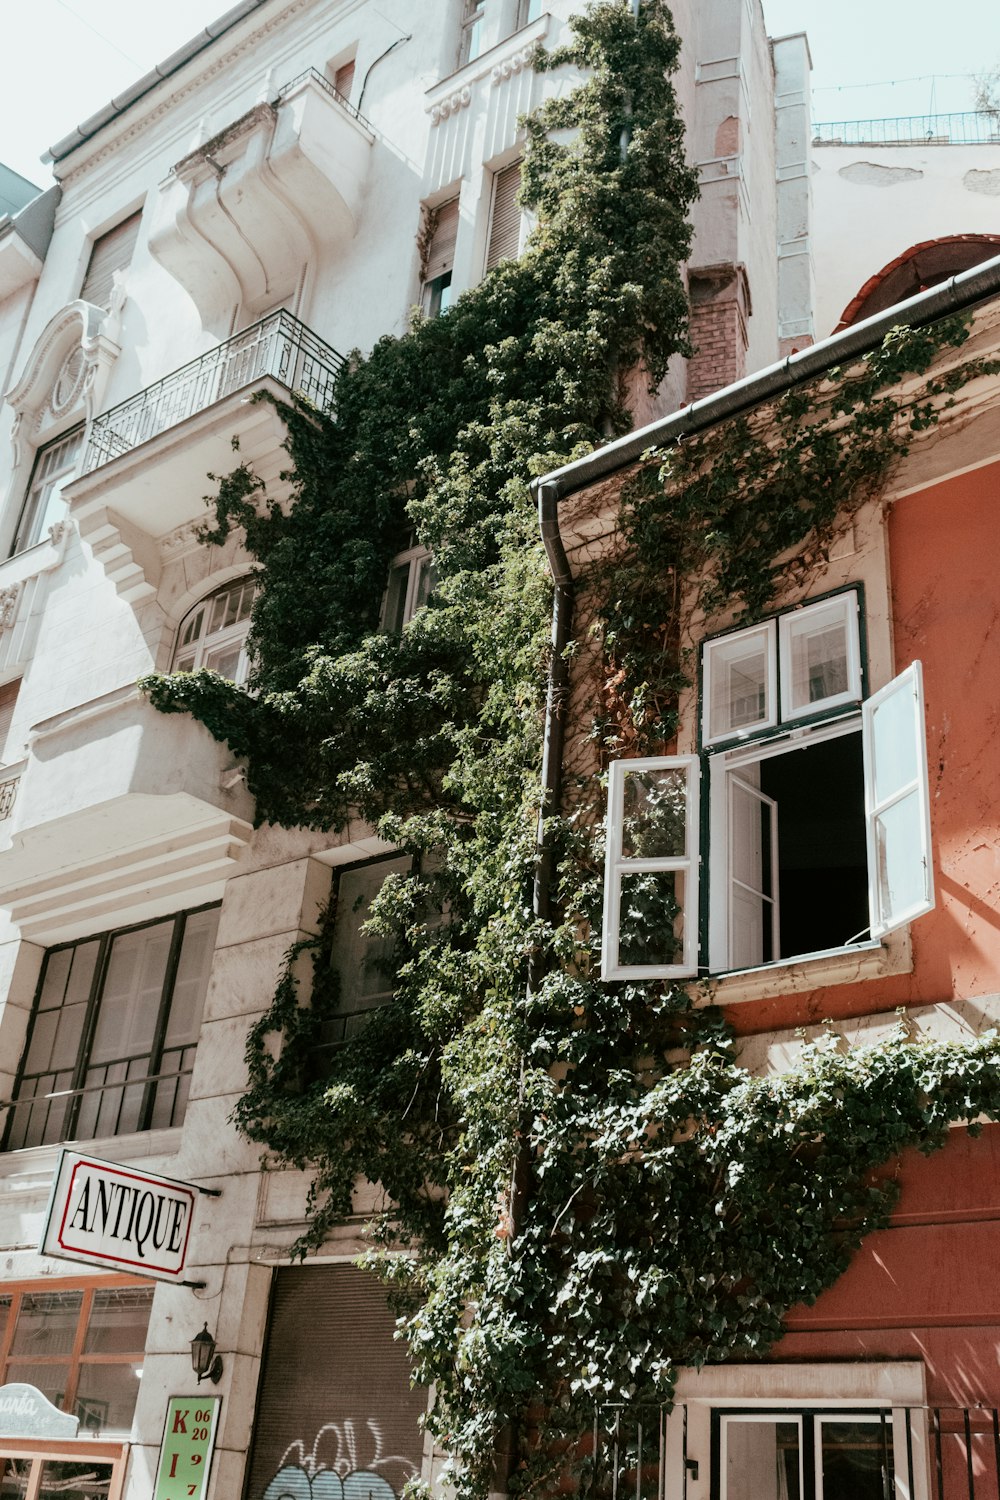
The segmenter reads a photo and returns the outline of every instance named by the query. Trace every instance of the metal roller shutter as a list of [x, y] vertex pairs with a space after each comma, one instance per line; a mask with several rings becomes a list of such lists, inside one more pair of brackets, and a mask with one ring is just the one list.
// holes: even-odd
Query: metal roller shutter
[[422, 1442], [418, 1422], [427, 1405], [427, 1391], [409, 1386], [409, 1368], [404, 1346], [394, 1338], [395, 1321], [386, 1304], [384, 1291], [374, 1278], [349, 1266], [324, 1265], [284, 1268], [277, 1270], [257, 1408], [245, 1500], [259, 1500], [279, 1473], [295, 1493], [309, 1493], [306, 1482], [316, 1472], [333, 1469], [344, 1482], [350, 1474], [364, 1475], [345, 1485], [345, 1494], [362, 1500], [393, 1500], [409, 1478], [420, 1473]]

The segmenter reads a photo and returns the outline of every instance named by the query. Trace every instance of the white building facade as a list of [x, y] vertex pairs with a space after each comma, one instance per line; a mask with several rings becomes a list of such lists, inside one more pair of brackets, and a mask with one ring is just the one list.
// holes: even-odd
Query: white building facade
[[[0, 1496], [168, 1500], [187, 1463], [196, 1500], [390, 1497], [436, 1463], [417, 1427], [425, 1393], [413, 1391], [377, 1285], [355, 1268], [362, 1213], [301, 1267], [287, 1257], [305, 1222], [305, 1176], [265, 1164], [229, 1121], [245, 1081], [242, 1060], [248, 1026], [267, 1009], [287, 948], [313, 931], [334, 879], [363, 905], [395, 858], [365, 827], [330, 836], [255, 827], [239, 764], [192, 719], [158, 716], [134, 686], [143, 673], [206, 665], [239, 680], [253, 587], [238, 536], [215, 548], [199, 542], [209, 475], [232, 466], [232, 438], [280, 496], [282, 423], [253, 392], [301, 390], [323, 406], [344, 355], [405, 329], [415, 303], [434, 313], [520, 245], [527, 227], [514, 201], [524, 111], [574, 82], [567, 70], [536, 75], [530, 54], [563, 39], [576, 0], [434, 0], [247, 0], [52, 149], [56, 185], [0, 222], [0, 491], [0, 759], [0, 1070], [6, 1109], [0, 1167]], [[684, 47], [678, 86], [702, 188], [690, 274], [701, 363], [679, 364], [642, 420], [775, 359], [788, 336], [811, 338], [807, 74], [804, 37], [769, 44], [757, 0], [676, 5]], [[60, 1154], [68, 1146], [141, 1183], [162, 1176], [192, 1185], [195, 1200], [183, 1276], [150, 1275], [150, 1239], [132, 1219], [132, 1257], [76, 1264], [40, 1249]], [[365, 1008], [358, 912], [340, 935], [342, 978]], [[189, 1341], [205, 1327], [215, 1341], [218, 1379], [195, 1382]], [[409, 569], [401, 620], [421, 586]]]

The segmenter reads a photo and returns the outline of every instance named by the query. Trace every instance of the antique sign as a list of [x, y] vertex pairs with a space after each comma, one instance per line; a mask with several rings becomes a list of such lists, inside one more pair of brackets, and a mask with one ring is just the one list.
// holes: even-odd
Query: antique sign
[[192, 1396], [172, 1396], [168, 1403], [164, 1434], [153, 1500], [203, 1500], [206, 1491], [221, 1401], [221, 1397], [196, 1395]]
[[63, 1150], [58, 1165], [40, 1249], [42, 1253], [109, 1269], [117, 1269], [176, 1283], [183, 1282], [198, 1188], [187, 1183]]
[[76, 1438], [79, 1426], [78, 1416], [58, 1410], [36, 1387], [23, 1383], [11, 1383], [0, 1387], [0, 1438], [28, 1438], [55, 1439]]

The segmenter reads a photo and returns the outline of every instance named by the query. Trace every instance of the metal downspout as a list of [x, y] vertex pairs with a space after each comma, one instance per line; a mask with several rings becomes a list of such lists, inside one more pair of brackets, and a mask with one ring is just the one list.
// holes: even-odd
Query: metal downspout
[[[550, 919], [553, 851], [548, 832], [548, 820], [559, 812], [561, 803], [562, 764], [570, 684], [570, 668], [566, 653], [572, 630], [574, 605], [574, 580], [560, 530], [558, 488], [552, 484], [535, 481], [540, 530], [554, 584], [551, 643], [544, 730], [541, 778], [542, 800], [538, 816], [533, 903], [533, 914], [542, 921]], [[533, 959], [530, 987], [534, 989], [537, 985], [539, 960]]]

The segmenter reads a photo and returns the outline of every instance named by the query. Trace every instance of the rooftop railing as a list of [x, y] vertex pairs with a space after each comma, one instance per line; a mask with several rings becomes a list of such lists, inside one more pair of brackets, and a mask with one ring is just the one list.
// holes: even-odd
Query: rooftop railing
[[93, 420], [82, 472], [89, 473], [210, 406], [215, 402], [270, 377], [290, 391], [302, 395], [323, 413], [332, 410], [335, 380], [345, 362], [342, 357], [291, 314], [283, 310], [265, 318]]
[[956, 113], [917, 115], [877, 119], [814, 123], [813, 128], [813, 144], [817, 146], [843, 146], [876, 145], [884, 146], [1000, 144], [1000, 117], [990, 113], [971, 111]]

